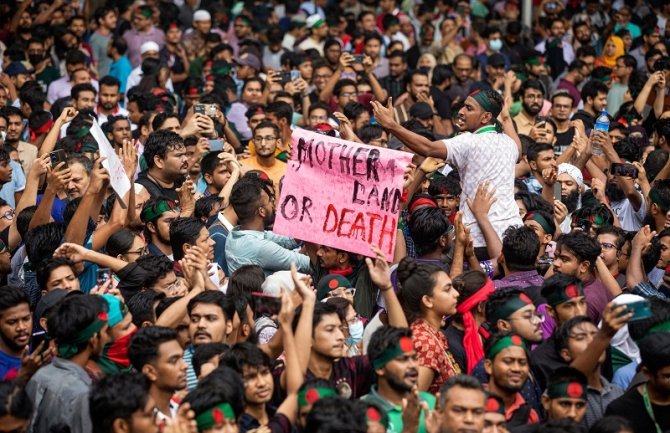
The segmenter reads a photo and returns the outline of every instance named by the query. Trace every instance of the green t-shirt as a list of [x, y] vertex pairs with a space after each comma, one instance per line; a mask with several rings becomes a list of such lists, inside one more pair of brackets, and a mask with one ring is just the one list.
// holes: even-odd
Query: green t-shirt
[[35, 76], [36, 80], [42, 87], [45, 93], [50, 83], [59, 79], [60, 75], [59, 70], [51, 66], [47, 66], [46, 68]]
[[[386, 412], [389, 422], [387, 433], [401, 433], [403, 429], [402, 412], [402, 408], [401, 406], [390, 403], [377, 393], [376, 385], [373, 385], [369, 394], [362, 397], [361, 400], [373, 403], [377, 405]], [[423, 392], [419, 392], [419, 398], [421, 402], [425, 401], [428, 405], [429, 410], [433, 410], [435, 406], [436, 400], [435, 396], [429, 393]], [[427, 433], [425, 425], [425, 415], [423, 411], [421, 412], [419, 423], [418, 433]]]

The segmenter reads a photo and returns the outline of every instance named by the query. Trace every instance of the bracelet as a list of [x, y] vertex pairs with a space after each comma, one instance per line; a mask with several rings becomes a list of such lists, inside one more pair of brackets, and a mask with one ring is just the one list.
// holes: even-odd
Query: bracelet
[[380, 288], [381, 293], [382, 292], [385, 292], [389, 290], [393, 289], [393, 285], [392, 284], [387, 287], [385, 288]]

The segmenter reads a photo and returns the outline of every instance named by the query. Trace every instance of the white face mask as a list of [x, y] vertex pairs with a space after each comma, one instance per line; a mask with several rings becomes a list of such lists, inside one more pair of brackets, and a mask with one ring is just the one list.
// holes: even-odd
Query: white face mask
[[363, 339], [364, 327], [362, 320], [359, 319], [350, 324], [349, 325], [349, 337], [347, 337], [346, 342], [347, 346], [352, 346], [359, 343]]
[[496, 51], [496, 52], [501, 50], [503, 45], [503, 43], [501, 39], [493, 39], [489, 41], [489, 46], [491, 50]]

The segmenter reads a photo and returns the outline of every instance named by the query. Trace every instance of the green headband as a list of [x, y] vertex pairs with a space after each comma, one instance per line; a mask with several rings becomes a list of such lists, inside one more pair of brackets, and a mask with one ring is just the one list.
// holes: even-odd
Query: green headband
[[310, 28], [310, 29], [314, 29], [320, 27], [325, 22], [321, 19], [319, 19], [313, 23]]
[[583, 290], [579, 288], [576, 284], [571, 284], [562, 289], [553, 291], [546, 296], [547, 302], [550, 306], [555, 307], [563, 303], [584, 295]]
[[147, 9], [139, 8], [139, 6], [136, 10], [136, 13], [146, 18], [152, 18], [152, 16], [153, 14], [151, 9]]
[[500, 110], [497, 110], [494, 106], [493, 102], [486, 96], [486, 93], [480, 90], [476, 90], [468, 95], [473, 98], [482, 108], [486, 112], [492, 113], [494, 118], [496, 118], [500, 114]]
[[330, 388], [316, 387], [306, 388], [298, 393], [298, 406], [303, 407], [308, 405], [312, 405], [320, 399], [328, 397], [337, 396], [338, 394], [335, 390]]
[[526, 60], [525, 64], [530, 65], [534, 65], [538, 66], [543, 64], [543, 60], [541, 57], [535, 56], [537, 57], [533, 57]]
[[103, 309], [96, 317], [92, 323], [82, 330], [76, 333], [73, 340], [65, 342], [58, 342], [58, 352], [60, 357], [67, 359], [69, 359], [79, 353], [79, 345], [88, 341], [89, 340], [104, 327], [108, 320], [107, 312]]
[[88, 127], [81, 127], [76, 133], [72, 134], [73, 136], [77, 138], [81, 138], [88, 134], [90, 132], [90, 128]]
[[666, 212], [670, 209], [670, 203], [665, 202], [658, 192], [657, 189], [652, 189], [649, 193], [649, 197], [651, 201], [651, 202], [656, 204], [665, 212]]
[[412, 339], [405, 336], [400, 338], [398, 342], [387, 347], [377, 358], [373, 360], [373, 366], [375, 369], [382, 368], [391, 361], [410, 352], [414, 350]]
[[648, 329], [640, 338], [636, 340], [636, 343], [653, 334], [658, 333], [670, 332], [670, 321], [666, 321], [657, 324], [654, 326]]
[[517, 335], [509, 335], [502, 338], [498, 341], [487, 351], [486, 355], [486, 359], [494, 360], [497, 354], [499, 354], [503, 350], [510, 347], [519, 347], [527, 351], [527, 348], [521, 337]]
[[222, 424], [225, 419], [232, 420], [237, 419], [234, 411], [229, 403], [224, 402], [217, 405], [210, 409], [205, 411], [196, 417], [196, 420], [198, 431], [202, 431], [210, 429], [215, 426]]
[[176, 203], [170, 200], [159, 200], [155, 205], [144, 208], [141, 213], [141, 220], [146, 223], [154, 221], [160, 217], [164, 213], [171, 211], [179, 211], [179, 208]]
[[553, 233], [547, 220], [541, 215], [537, 213], [533, 212], [531, 212], [525, 216], [524, 221], [532, 220], [533, 221], [537, 222], [542, 227], [545, 232], [545, 234], [553, 235], [555, 233]]
[[532, 300], [524, 293], [521, 293], [511, 298], [497, 309], [493, 313], [488, 319], [489, 323], [495, 324], [499, 320], [505, 320], [515, 312], [528, 305], [533, 304]]
[[559, 383], [548, 385], [547, 390], [547, 395], [550, 399], [563, 398], [575, 398], [585, 400], [587, 399], [587, 392], [586, 387], [579, 383], [575, 382], [563, 382]]

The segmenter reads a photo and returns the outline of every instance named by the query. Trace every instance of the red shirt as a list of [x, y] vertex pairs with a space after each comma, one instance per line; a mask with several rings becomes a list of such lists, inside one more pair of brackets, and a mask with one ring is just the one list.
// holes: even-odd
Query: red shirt
[[441, 386], [451, 377], [461, 373], [460, 368], [449, 351], [447, 340], [444, 334], [433, 328], [422, 318], [413, 322], [410, 327], [411, 328], [418, 364], [423, 367], [430, 368], [434, 373], [433, 381], [427, 391], [435, 395], [439, 391]]

